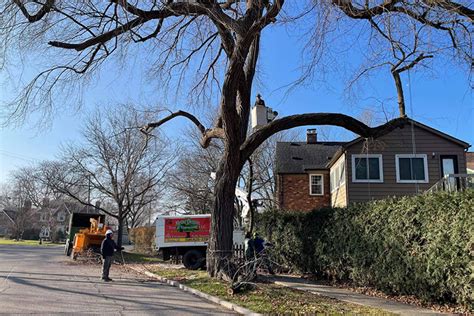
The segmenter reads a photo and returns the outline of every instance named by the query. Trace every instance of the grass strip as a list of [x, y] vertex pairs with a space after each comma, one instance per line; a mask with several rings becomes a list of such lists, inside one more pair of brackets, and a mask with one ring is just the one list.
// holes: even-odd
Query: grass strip
[[259, 313], [272, 314], [312, 314], [337, 315], [341, 314], [356, 315], [395, 315], [378, 309], [352, 304], [302, 291], [276, 285], [272, 283], [257, 283], [255, 289], [242, 293], [232, 295], [227, 292], [228, 286], [225, 282], [215, 279], [209, 277], [205, 271], [192, 271], [184, 269], [167, 268], [159, 266], [151, 268], [151, 272], [171, 280], [174, 280], [205, 293], [212, 295]]
[[[143, 264], [150, 263], [158, 263], [163, 262], [163, 260], [157, 257], [150, 254], [136, 253], [123, 251], [123, 257], [126, 263], [145, 263]], [[118, 256], [116, 257], [121, 259], [120, 255], [116, 255]]]
[[39, 240], [22, 240], [18, 241], [11, 239], [0, 238], [0, 245], [11, 245], [30, 246], [40, 246], [38, 247], [47, 246], [54, 246], [63, 245], [63, 243], [59, 244], [60, 243], [55, 243], [43, 241], [42, 244], [39, 244]]

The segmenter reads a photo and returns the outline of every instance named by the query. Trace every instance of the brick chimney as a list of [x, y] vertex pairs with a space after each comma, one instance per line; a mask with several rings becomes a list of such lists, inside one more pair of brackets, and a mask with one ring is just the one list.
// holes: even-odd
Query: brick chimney
[[316, 129], [307, 129], [307, 134], [306, 136], [307, 144], [316, 144], [317, 142], [317, 133]]

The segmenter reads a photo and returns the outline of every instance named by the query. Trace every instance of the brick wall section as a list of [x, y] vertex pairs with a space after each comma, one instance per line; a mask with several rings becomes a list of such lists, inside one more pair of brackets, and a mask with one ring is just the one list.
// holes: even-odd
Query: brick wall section
[[316, 208], [320, 208], [330, 206], [329, 171], [325, 170], [326, 171], [316, 171], [311, 173], [323, 174], [324, 188], [324, 195], [318, 196], [310, 195], [309, 188], [309, 174], [281, 174], [277, 175], [277, 195], [280, 208], [292, 211], [310, 211]]
[[468, 169], [474, 170], [474, 152], [466, 152], [466, 156], [467, 166]]

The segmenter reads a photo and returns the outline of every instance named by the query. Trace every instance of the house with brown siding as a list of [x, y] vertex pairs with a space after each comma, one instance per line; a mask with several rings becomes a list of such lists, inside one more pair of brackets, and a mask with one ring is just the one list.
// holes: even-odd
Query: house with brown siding
[[417, 194], [430, 188], [446, 174], [466, 174], [466, 152], [470, 145], [462, 141], [414, 120], [409, 120], [407, 124], [376, 139], [357, 138], [349, 142], [318, 142], [316, 130], [308, 130], [307, 142], [278, 142], [276, 149], [276, 197], [278, 204], [282, 209], [304, 211], [330, 206], [343, 207], [353, 202], [360, 202], [386, 198], [392, 196], [400, 196]]

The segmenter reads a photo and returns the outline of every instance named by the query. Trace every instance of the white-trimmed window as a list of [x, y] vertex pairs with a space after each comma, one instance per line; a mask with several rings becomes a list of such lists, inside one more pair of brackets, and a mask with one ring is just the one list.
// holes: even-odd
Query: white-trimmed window
[[368, 182], [383, 183], [383, 160], [381, 154], [356, 154], [352, 156], [352, 182]]
[[43, 226], [41, 229], [40, 233], [40, 237], [43, 238], [49, 238], [50, 234], [50, 229], [49, 227]]
[[338, 163], [333, 166], [330, 171], [330, 184], [331, 192], [335, 191], [337, 189], [345, 183], [345, 159], [341, 159]]
[[429, 181], [428, 173], [427, 154], [395, 154], [396, 170], [397, 183], [428, 183]]
[[324, 195], [324, 179], [323, 174], [311, 174], [309, 175], [310, 195], [313, 195], [320, 196]]
[[66, 216], [65, 215], [63, 212], [59, 212], [57, 215], [57, 219], [60, 223], [61, 222], [65, 221]]

